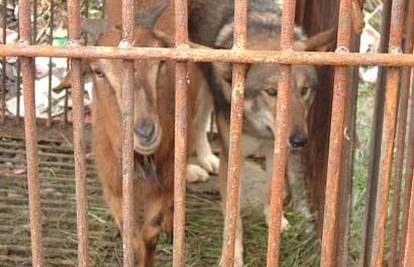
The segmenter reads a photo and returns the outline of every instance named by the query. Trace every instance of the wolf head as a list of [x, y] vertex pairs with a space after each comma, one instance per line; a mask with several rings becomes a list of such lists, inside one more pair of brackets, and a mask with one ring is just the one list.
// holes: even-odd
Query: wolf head
[[[248, 66], [246, 73], [243, 132], [258, 138], [265, 139], [273, 139], [277, 125], [275, 125], [275, 113], [278, 94], [278, 89], [280, 68], [278, 64], [253, 64]], [[316, 92], [316, 87], [318, 83], [317, 72], [315, 67], [310, 65], [294, 65], [292, 68], [292, 79], [290, 98], [289, 123], [289, 138], [288, 143], [291, 149], [296, 149], [305, 146], [308, 142], [308, 130], [307, 117], [311, 109]], [[256, 50], [280, 50], [280, 27], [267, 28], [258, 26], [256, 28], [251, 26], [248, 33], [249, 37], [247, 44], [247, 49]], [[305, 38], [299, 29], [295, 29], [296, 40], [294, 46], [295, 50], [323, 50], [331, 43], [335, 32], [333, 29], [316, 35], [310, 38]], [[225, 99], [230, 103], [232, 90], [231, 86], [232, 68], [231, 64], [225, 63], [213, 63], [213, 70], [217, 79]], [[229, 47], [230, 43], [222, 43], [219, 46]], [[232, 42], [231, 38], [223, 42]]]

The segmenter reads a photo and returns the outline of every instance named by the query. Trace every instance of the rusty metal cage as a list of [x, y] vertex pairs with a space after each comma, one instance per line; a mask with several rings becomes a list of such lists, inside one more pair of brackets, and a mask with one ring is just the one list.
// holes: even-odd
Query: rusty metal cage
[[[267, 267], [279, 266], [280, 230], [282, 217], [284, 180], [288, 147], [286, 144], [292, 64], [330, 65], [335, 67], [329, 144], [328, 152], [320, 266], [346, 266], [338, 260], [346, 254], [346, 248], [341, 250], [336, 247], [346, 243], [346, 227], [342, 227], [338, 212], [344, 200], [340, 195], [343, 179], [348, 179], [342, 171], [349, 168], [347, 160], [352, 153], [345, 133], [348, 126], [347, 112], [350, 107], [346, 96], [354, 89], [355, 77], [351, 75], [351, 68], [358, 65], [381, 66], [383, 95], [377, 96], [373, 143], [371, 148], [370, 183], [368, 188], [367, 216], [364, 230], [364, 257], [361, 259], [361, 266], [383, 266], [391, 177], [394, 177], [391, 234], [391, 266], [412, 266], [414, 264], [414, 99], [412, 68], [414, 66], [413, 54], [414, 0], [385, 0], [384, 23], [388, 23], [389, 31], [384, 27], [381, 53], [362, 54], [353, 51], [354, 12], [365, 2], [359, 0], [339, 0], [338, 38], [335, 52], [293, 52], [294, 23], [297, 10], [304, 10], [306, 1], [284, 0], [282, 14], [281, 51], [252, 51], [246, 49], [248, 0], [235, 0], [235, 20], [234, 47], [230, 50], [189, 48], [187, 0], [175, 0], [175, 48], [134, 47], [134, 0], [122, 0], [122, 42], [119, 47], [82, 46], [80, 29], [81, 5], [80, 0], [67, 0], [68, 7], [69, 44], [66, 47], [53, 47], [51, 33], [49, 45], [36, 45], [36, 25], [32, 26], [31, 1], [19, 0], [19, 41], [15, 44], [6, 44], [6, 19], [3, 20], [3, 44], [0, 45], [0, 57], [3, 58], [3, 78], [6, 74], [6, 58], [18, 57], [24, 91], [24, 137], [26, 150], [32, 266], [46, 266], [42, 237], [42, 214], [39, 187], [39, 149], [34, 103], [34, 57], [69, 58], [72, 73], [73, 139], [76, 177], [76, 216], [77, 216], [78, 266], [88, 266], [88, 208], [84, 94], [81, 76], [81, 58], [123, 59], [122, 112], [123, 138], [122, 138], [122, 184], [123, 184], [123, 266], [134, 266], [133, 233], [134, 222], [131, 215], [133, 206], [133, 61], [137, 59], [162, 59], [176, 62], [174, 214], [173, 266], [185, 266], [186, 170], [187, 149], [187, 62], [233, 62], [228, 185], [225, 225], [223, 266], [234, 266], [237, 211], [239, 205], [240, 155], [246, 65], [256, 63], [280, 63], [279, 96], [278, 97], [268, 233]], [[1, 127], [7, 128], [15, 123], [5, 114], [6, 84], [4, 78], [1, 99]], [[54, 125], [51, 111], [51, 78], [49, 78], [49, 109], [46, 121], [48, 126]], [[18, 124], [21, 118], [18, 102], [15, 119]], [[66, 109], [62, 120], [66, 123], [68, 120]], [[402, 177], [404, 176], [405, 188], [402, 190]], [[404, 216], [400, 224], [400, 208]], [[34, 23], [36, 23], [36, 8], [34, 8]], [[403, 208], [400, 207], [400, 199], [404, 199]], [[7, 5], [3, 5], [3, 15]]]

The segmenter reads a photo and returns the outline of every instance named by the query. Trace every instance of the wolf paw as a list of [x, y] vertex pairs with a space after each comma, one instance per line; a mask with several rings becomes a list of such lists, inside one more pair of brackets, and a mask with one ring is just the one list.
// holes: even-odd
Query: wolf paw
[[206, 170], [205, 170], [199, 166], [194, 164], [188, 164], [187, 167], [187, 174], [186, 178], [187, 182], [192, 183], [200, 181], [204, 181], [208, 180], [209, 176], [209, 175]]
[[209, 154], [209, 155], [202, 156], [198, 158], [200, 164], [207, 172], [217, 174], [219, 169], [219, 158], [215, 155], [213, 154]]

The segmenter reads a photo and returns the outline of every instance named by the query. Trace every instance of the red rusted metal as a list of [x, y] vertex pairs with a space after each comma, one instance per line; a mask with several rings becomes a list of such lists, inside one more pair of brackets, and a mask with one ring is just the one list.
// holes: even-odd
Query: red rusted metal
[[[134, 93], [133, 89], [134, 83], [134, 60], [125, 60], [123, 70], [122, 97], [122, 157], [122, 186], [123, 190], [122, 199], [123, 257], [123, 266], [128, 267], [134, 266], [134, 248], [133, 244], [134, 232], [134, 186], [133, 182], [134, 176], [134, 162], [133, 139], [133, 127]], [[135, 7], [134, 0], [122, 0], [122, 39], [119, 45], [121, 49], [133, 47], [135, 39], [134, 22], [134, 13]]]
[[[49, 58], [49, 64], [48, 69], [49, 67], [48, 76], [48, 116], [47, 125], [49, 128], [52, 124], [52, 69], [52, 58]], [[50, 31], [49, 38], [49, 44], [53, 46], [53, 40], [54, 10], [54, 0], [50, 0], [50, 12], [49, 31]]]
[[[85, 157], [86, 151], [86, 144], [84, 130], [84, 92], [82, 80], [81, 59], [72, 59], [71, 64], [72, 101], [73, 103], [73, 137], [74, 153], [75, 171], [76, 193], [77, 225], [78, 249], [78, 266], [83, 267], [88, 266], [88, 198], [86, 174], [86, 161]], [[68, 17], [69, 27], [68, 31], [70, 42], [70, 46], [75, 47], [80, 45], [81, 32], [80, 25], [80, 5], [79, 0], [68, 0]]]
[[[400, 68], [389, 68], [387, 74], [387, 78], [384, 108], [384, 125], [382, 135], [382, 145], [380, 161], [380, 167], [378, 179], [377, 201], [375, 209], [376, 213], [375, 217], [372, 248], [369, 266], [382, 266], [383, 262], [384, 245], [389, 194], [391, 170], [393, 155], [395, 131], [396, 127], [397, 108], [398, 98], [398, 88], [400, 76]], [[389, 53], [402, 53], [401, 47], [402, 39], [404, 11], [405, 2], [401, 0], [392, 1], [392, 9], [390, 35]]]
[[[246, 66], [242, 64], [236, 64], [233, 66], [232, 79], [232, 94], [231, 105], [230, 128], [230, 132], [227, 181], [227, 188], [225, 204], [225, 212], [223, 245], [223, 249], [221, 262], [221, 266], [227, 266], [231, 267], [234, 265], [236, 233], [238, 220], [240, 179], [241, 151], [241, 142], [243, 114], [245, 79]], [[245, 47], [247, 35], [247, 12], [248, 0], [235, 0], [234, 21], [234, 32], [233, 51], [243, 51]]]
[[[27, 173], [29, 196], [29, 210], [31, 234], [32, 256], [32, 265], [35, 267], [41, 267], [45, 264], [44, 259], [42, 239], [42, 221], [41, 214], [40, 191], [39, 181], [37, 140], [35, 110], [35, 104], [34, 91], [35, 87], [34, 80], [34, 62], [32, 58], [25, 57], [21, 59], [21, 67], [23, 80], [24, 100], [25, 113], [24, 120], [26, 147], [27, 169]], [[19, 0], [19, 21], [20, 41], [26, 44], [30, 44], [31, 40], [31, 24], [30, 20], [31, 14], [30, 1]]]
[[[173, 267], [181, 267], [185, 266], [185, 211], [186, 203], [185, 199], [186, 191], [187, 148], [188, 110], [187, 106], [188, 72], [187, 62], [177, 62], [175, 68], [175, 137], [174, 172], [174, 237], [173, 244], [174, 248], [173, 255]], [[183, 49], [188, 48], [188, 4], [187, 0], [175, 0], [174, 4], [175, 18], [175, 43], [177, 49]]]
[[[384, 105], [386, 81], [386, 68], [380, 67], [378, 71], [378, 77], [376, 85], [375, 100], [373, 114], [373, 120], [370, 139], [368, 171], [367, 187], [365, 211], [364, 217], [362, 246], [364, 250], [361, 259], [361, 266], [368, 266], [370, 260], [372, 247], [373, 235], [373, 228], [375, 216], [375, 211], [378, 180], [379, 164], [379, 160], [381, 153], [381, 142], [383, 122]], [[389, 37], [392, 0], [384, 0], [383, 6], [380, 44], [378, 52], [383, 53], [387, 52], [389, 43]]]
[[[400, 207], [401, 184], [406, 138], [408, 103], [410, 92], [410, 85], [412, 68], [407, 67], [402, 69], [401, 84], [398, 111], [398, 119], [395, 156], [393, 182], [393, 186], [394, 190], [393, 197], [392, 218], [391, 227], [390, 255], [389, 262], [391, 266], [398, 266], [398, 246], [399, 224], [399, 220], [401, 212]], [[408, 5], [405, 33], [406, 37], [404, 47], [404, 53], [409, 54], [413, 52], [414, 14], [414, 0], [409, 0]]]
[[[281, 220], [283, 213], [283, 196], [285, 175], [287, 160], [287, 146], [289, 122], [289, 104], [292, 78], [291, 65], [280, 65], [280, 71], [277, 103], [275, 113], [275, 138], [273, 156], [273, 163], [270, 195], [268, 240], [267, 261], [267, 267], [279, 266], [280, 235], [281, 229]], [[281, 37], [281, 51], [292, 50], [293, 46], [295, 12], [296, 0], [285, 1], [283, 5], [283, 11]]]
[[[68, 121], [68, 106], [69, 94], [69, 90], [67, 89], [65, 89], [64, 107], [63, 120], [63, 124], [66, 125], [67, 125]], [[68, 70], [70, 65], [70, 61], [68, 58], [67, 60], [67, 68]]]
[[37, 33], [38, 35], [37, 29], [38, 11], [38, 4], [37, 0], [33, 0], [33, 29], [32, 40], [32, 44], [36, 44], [37, 42]]
[[[176, 83], [175, 108], [175, 149], [174, 194], [174, 245], [173, 266], [185, 266], [185, 202], [186, 186], [187, 146], [188, 111], [187, 106], [187, 79], [188, 75], [187, 62], [176, 63], [175, 78]], [[188, 4], [186, 0], [175, 0], [175, 40], [177, 48], [186, 48], [188, 40]]]
[[[404, 256], [404, 252], [408, 230], [408, 219], [410, 211], [410, 200], [412, 196], [412, 192], [411, 188], [413, 183], [412, 177], [414, 172], [414, 137], [413, 139], [414, 133], [414, 110], [413, 106], [414, 102], [414, 84], [412, 81], [411, 88], [411, 96], [410, 100], [411, 106], [411, 110], [409, 122], [410, 127], [408, 137], [409, 135], [407, 150], [406, 162], [405, 171], [406, 169], [405, 178], [405, 191], [404, 196], [403, 219], [401, 232], [400, 257], [401, 263]], [[413, 82], [413, 76], [412, 79]]]
[[113, 47], [101, 47], [87, 46], [75, 48], [63, 47], [53, 47], [45, 45], [34, 45], [30, 46], [18, 44], [9, 44], [7, 45], [0, 45], [0, 57], [8, 56], [37, 57], [76, 58], [97, 58], [120, 59], [143, 59], [187, 61], [198, 62], [213, 62], [248, 63], [273, 63], [299, 65], [297, 64], [316, 65], [353, 66], [358, 65], [395, 67], [414, 66], [414, 55], [406, 55], [383, 53], [373, 54], [375, 53], [347, 53], [346, 57], [340, 54], [331, 52], [309, 52], [281, 51], [230, 50], [216, 49], [188, 49], [137, 47], [131, 48], [127, 48], [120, 50]]
[[[410, 194], [409, 205], [409, 209], [407, 229], [407, 233], [405, 245], [402, 249], [403, 252], [404, 250], [403, 260], [402, 262], [404, 267], [411, 267], [414, 261], [414, 190], [413, 186], [414, 184], [411, 183]], [[413, 175], [410, 180], [414, 179]]]
[[[335, 229], [337, 217], [336, 210], [337, 206], [339, 181], [341, 173], [342, 159], [343, 139], [345, 123], [345, 116], [347, 89], [349, 74], [349, 68], [345, 67], [338, 67], [335, 69], [334, 92], [332, 106], [332, 114], [328, 161], [327, 174], [327, 179], [325, 191], [325, 202], [322, 240], [321, 257], [321, 261], [320, 266], [327, 267], [334, 266], [335, 260], [335, 248], [334, 244], [335, 238]], [[351, 1], [347, 0], [341, 0], [340, 4], [338, 28], [337, 51], [338, 54], [348, 54], [352, 40], [352, 8]]]
[[[7, 64], [6, 57], [2, 57], [2, 86], [1, 91], [2, 89], [1, 96], [1, 108], [0, 106], [1, 112], [0, 123], [3, 124], [5, 120], [6, 114], [6, 72]], [[1, 11], [2, 13], [3, 18], [3, 22], [2, 24], [3, 30], [2, 32], [3, 36], [2, 40], [3, 44], [6, 44], [7, 28], [7, 4], [6, 2], [1, 6], [3, 7]]]

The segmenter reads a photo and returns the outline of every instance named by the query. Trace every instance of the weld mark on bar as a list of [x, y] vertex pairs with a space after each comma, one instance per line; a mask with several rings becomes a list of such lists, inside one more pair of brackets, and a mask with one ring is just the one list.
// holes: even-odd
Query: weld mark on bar
[[75, 47], [82, 46], [84, 44], [84, 40], [82, 39], [69, 39], [67, 45], [70, 47]]
[[30, 42], [27, 40], [19, 39], [17, 42], [17, 44], [26, 46], [30, 45]]
[[335, 51], [335, 53], [348, 53], [350, 52], [349, 48], [348, 48], [344, 46], [338, 46]]
[[126, 39], [122, 39], [119, 44], [118, 47], [124, 49], [130, 48], [134, 47], [134, 42], [130, 42], [130, 41]]
[[390, 53], [395, 54], [403, 54], [403, 49], [400, 47], [395, 47], [397, 48], [390, 49]]

